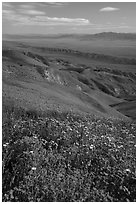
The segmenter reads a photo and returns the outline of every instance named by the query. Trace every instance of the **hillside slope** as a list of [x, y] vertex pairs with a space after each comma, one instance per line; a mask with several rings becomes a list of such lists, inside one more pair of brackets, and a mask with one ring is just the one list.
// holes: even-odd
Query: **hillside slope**
[[[118, 70], [113, 63], [111, 67], [108, 63], [103, 66], [94, 63], [97, 61], [99, 62], [99, 58], [91, 59], [92, 66], [80, 63], [81, 55], [84, 53], [77, 53], [77, 57], [73, 64], [68, 58], [70, 55], [72, 60], [75, 56], [74, 51], [67, 50], [63, 50], [56, 48], [40, 48], [19, 44], [9, 43], [3, 44], [3, 100], [7, 101], [11, 100], [19, 106], [22, 106], [26, 108], [35, 108], [39, 110], [56, 109], [63, 111], [64, 110], [69, 110], [94, 114], [100, 116], [126, 118], [130, 115], [122, 113], [110, 105], [123, 102], [129, 98], [135, 98], [135, 72], [127, 72]], [[87, 59], [87, 56], [83, 55], [83, 57]], [[100, 63], [102, 64], [102, 59]], [[103, 61], [105, 61], [104, 57]]]
[[41, 47], [25, 43], [11, 42], [3, 42], [2, 75], [2, 143], [2, 198], [3, 202], [104, 202], [136, 202], [136, 124], [135, 120], [136, 110], [136, 74], [135, 65], [129, 64], [119, 64], [103, 59], [88, 57], [83, 51], [75, 53], [76, 49], [62, 49], [56, 46], [51, 48], [48, 46]]

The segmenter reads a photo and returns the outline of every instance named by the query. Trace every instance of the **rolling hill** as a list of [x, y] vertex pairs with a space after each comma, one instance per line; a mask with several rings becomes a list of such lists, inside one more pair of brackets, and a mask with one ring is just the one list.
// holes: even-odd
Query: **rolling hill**
[[[13, 42], [3, 42], [3, 100], [11, 100], [20, 106], [37, 108], [39, 110], [44, 110], [56, 108], [60, 110], [64, 109], [94, 114], [96, 115], [123, 118], [132, 117], [132, 112], [130, 115], [115, 108], [111, 105], [118, 103], [124, 102], [130, 98], [135, 98], [135, 71], [128, 71], [126, 72], [116, 68], [117, 66], [122, 64], [122, 62], [130, 66], [131, 60], [126, 61], [124, 58], [119, 58], [96, 54], [86, 53], [69, 49], [51, 48], [46, 47], [42, 48]], [[84, 58], [85, 60], [89, 59], [89, 65], [82, 63]], [[75, 59], [73, 63], [70, 59]], [[132, 67], [134, 66], [132, 62]]]
[[[136, 69], [135, 48], [133, 40], [88, 40], [77, 40], [62, 37], [61, 39], [23, 39], [3, 41], [2, 54], [2, 147], [3, 150], [2, 155], [2, 196], [3, 202], [95, 202], [136, 202], [136, 160]], [[110, 49], [106, 49], [107, 47], [103, 44], [110, 45]], [[89, 48], [87, 51], [87, 45], [92, 42]], [[126, 50], [131, 44], [133, 48]], [[120, 50], [121, 45], [125, 47]]]

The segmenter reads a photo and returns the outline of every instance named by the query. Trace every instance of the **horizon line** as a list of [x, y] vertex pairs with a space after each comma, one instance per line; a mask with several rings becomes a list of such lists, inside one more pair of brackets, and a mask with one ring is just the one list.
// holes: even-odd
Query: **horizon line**
[[91, 35], [104, 33], [108, 33], [123, 34], [136, 34], [136, 32], [118, 32], [108, 31], [104, 31], [104, 32], [90, 33], [55, 33], [57, 34], [51, 33], [43, 34], [35, 33], [37, 34], [29, 33], [23, 33], [25, 34], [19, 33], [2, 33], [2, 37], [4, 35], [33, 35], [34, 36], [39, 35], [43, 36], [48, 35]]

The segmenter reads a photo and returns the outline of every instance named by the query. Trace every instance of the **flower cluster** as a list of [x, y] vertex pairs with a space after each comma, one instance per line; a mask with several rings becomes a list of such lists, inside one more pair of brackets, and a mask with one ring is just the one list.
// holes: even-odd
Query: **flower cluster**
[[51, 113], [41, 116], [33, 113], [29, 114], [25, 112], [18, 115], [13, 111], [3, 121], [3, 201], [22, 201], [26, 202], [33, 201], [40, 201], [44, 202], [49, 201], [61, 202], [72, 201], [115, 201], [135, 201], [136, 197], [136, 190], [135, 165], [136, 154], [135, 147], [136, 126], [135, 122], [126, 122], [122, 120], [105, 118], [98, 118], [88, 115], [81, 116], [73, 113]]

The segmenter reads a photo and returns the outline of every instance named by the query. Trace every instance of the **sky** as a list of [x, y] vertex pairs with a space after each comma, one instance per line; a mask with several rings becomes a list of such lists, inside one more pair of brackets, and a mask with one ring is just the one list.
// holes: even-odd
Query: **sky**
[[136, 2], [48, 2], [11, 2], [2, 2], [2, 33], [5, 34], [59, 34], [63, 33], [70, 34], [74, 33], [85, 34], [90, 34], [104, 32], [113, 32], [136, 33]]

